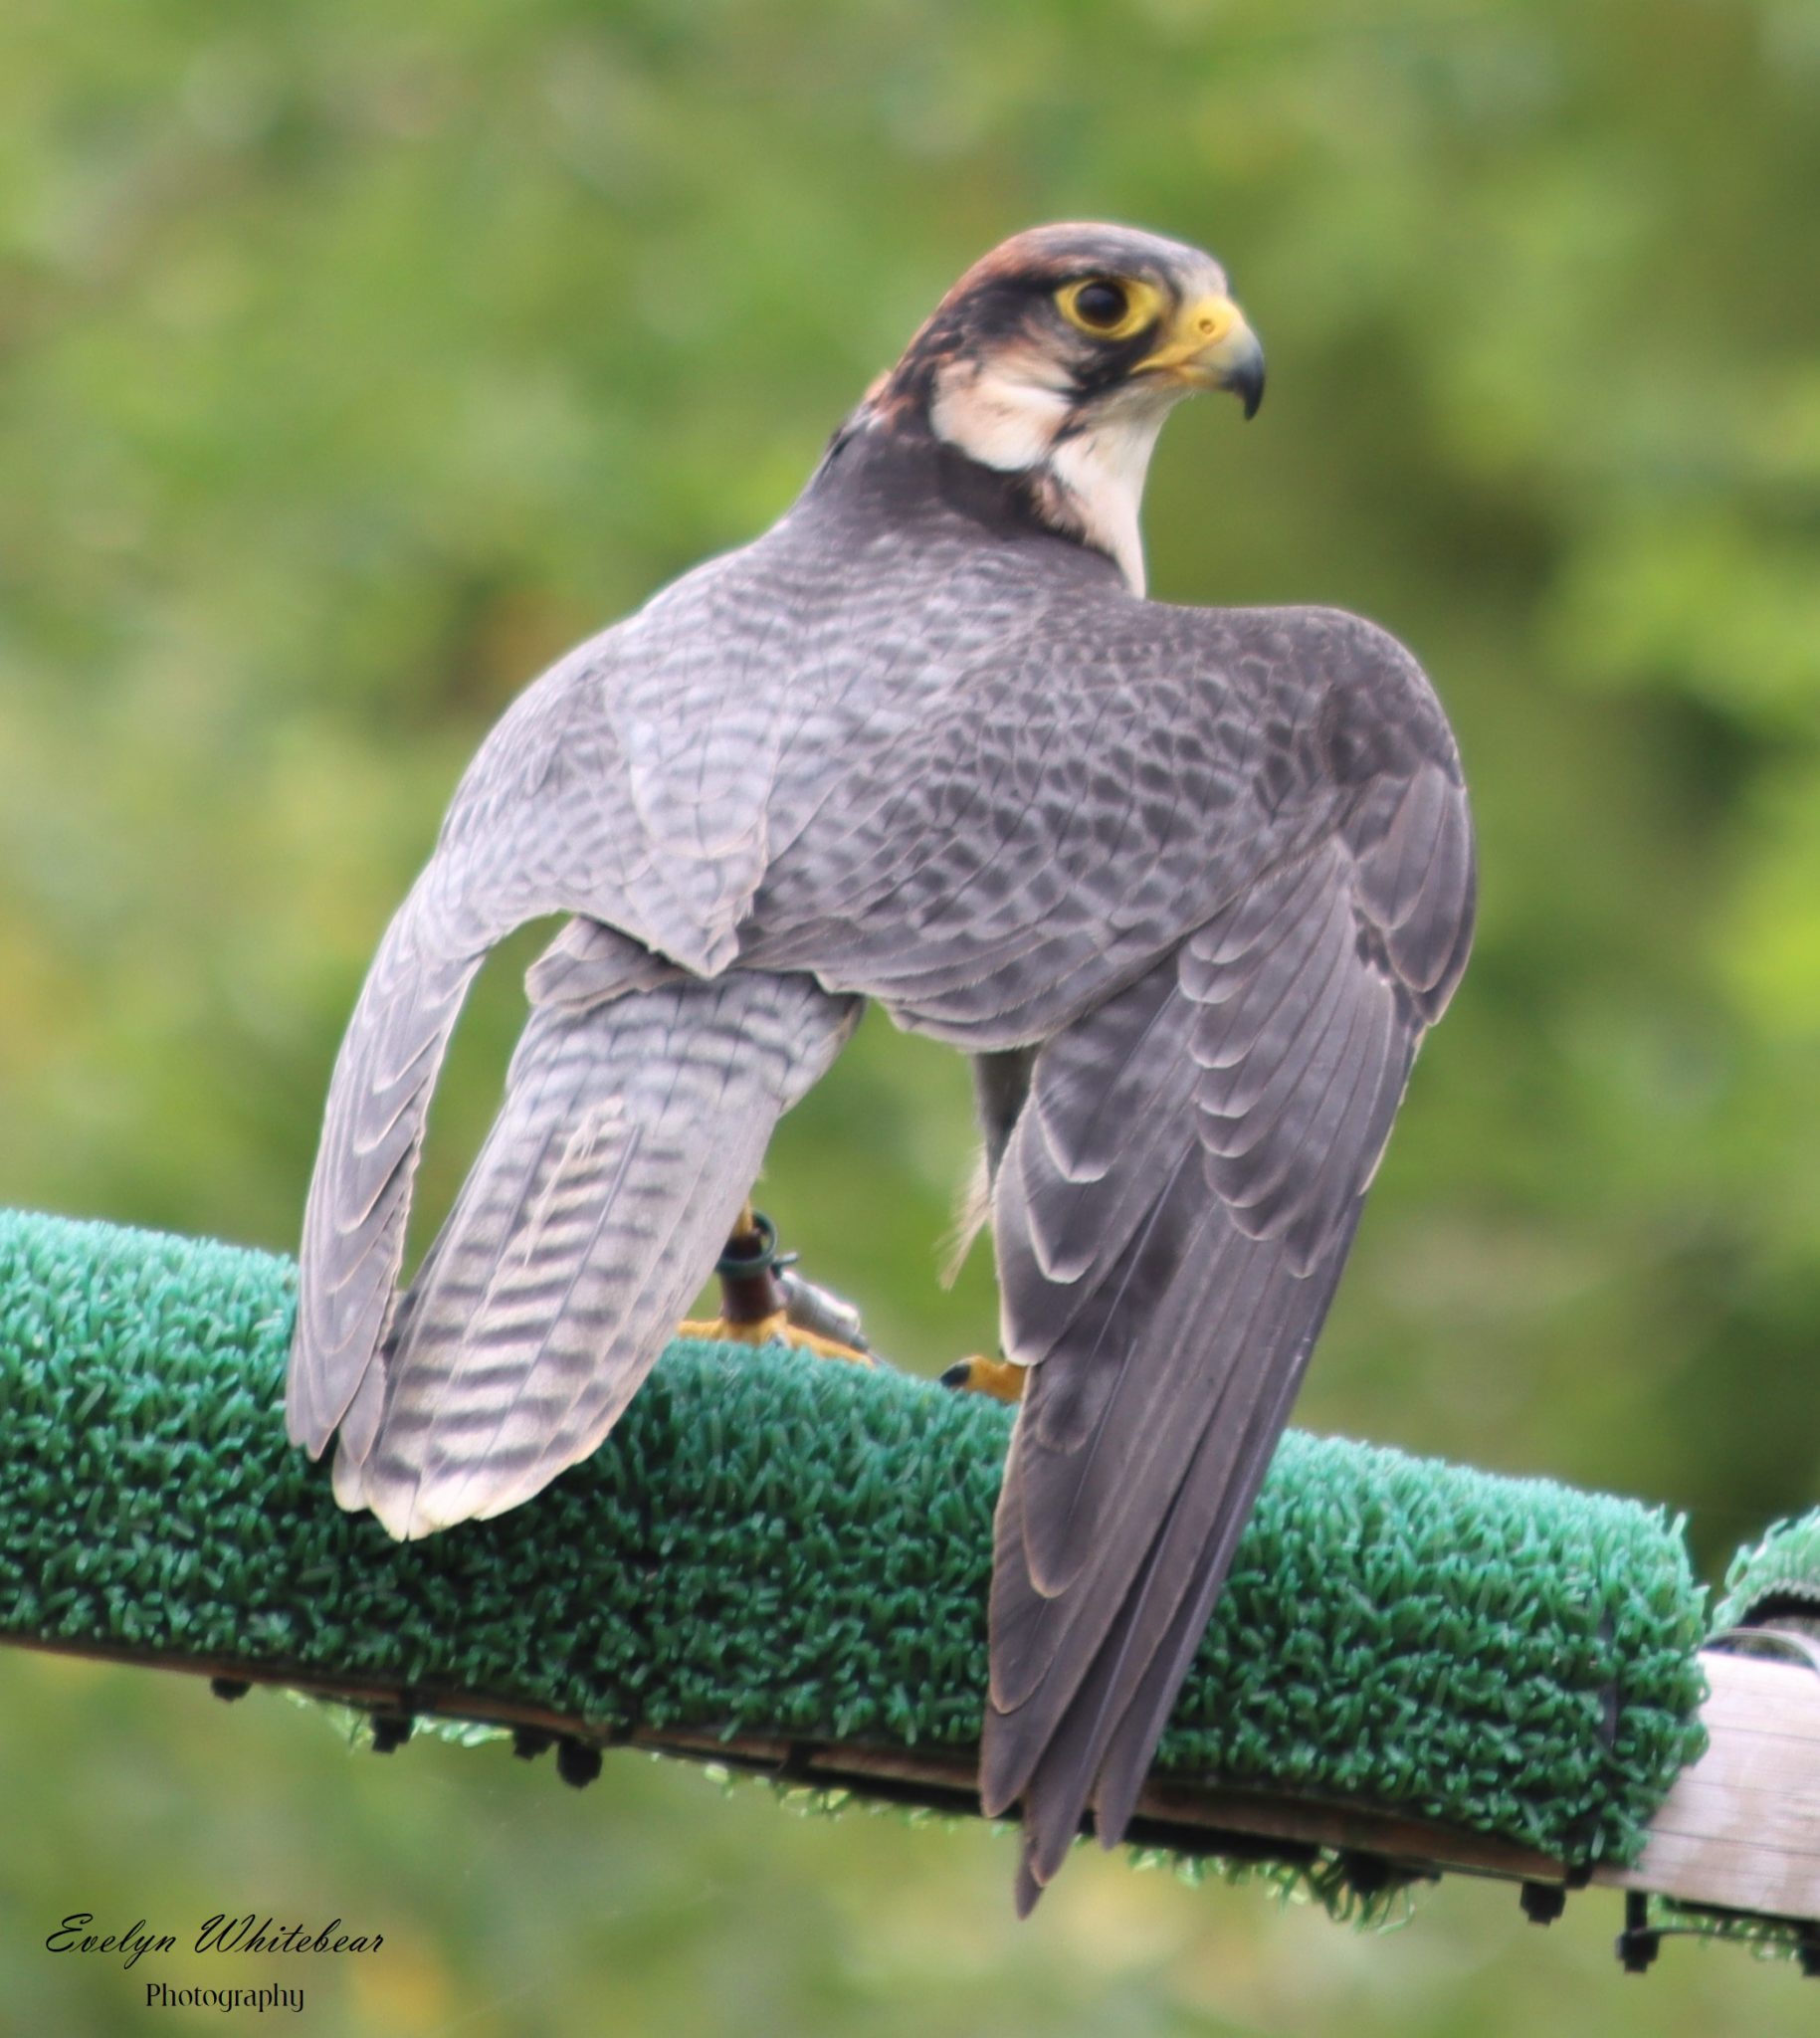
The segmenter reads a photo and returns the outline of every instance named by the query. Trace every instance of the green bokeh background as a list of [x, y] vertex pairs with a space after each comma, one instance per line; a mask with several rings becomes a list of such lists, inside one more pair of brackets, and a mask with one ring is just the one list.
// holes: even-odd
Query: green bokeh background
[[[1054, 0], [990, 6], [812, 0], [479, 0], [91, 9], [15, 0], [0, 22], [0, 1200], [291, 1247], [333, 1048], [368, 955], [482, 730], [537, 667], [706, 552], [745, 539], [788, 504], [832, 426], [961, 266], [1007, 232], [1046, 217], [1123, 217], [1214, 247], [1271, 348], [1272, 398], [1249, 430], [1227, 404], [1193, 406], [1164, 435], [1147, 510], [1153, 590], [1166, 600], [1339, 601], [1388, 623], [1428, 664], [1455, 717], [1477, 802], [1485, 882], [1476, 963], [1417, 1077], [1299, 1415], [1302, 1422], [1686, 1508], [1707, 1568], [1820, 1485], [1820, 20], [1812, 2], [1320, 5], [1299, 0]], [[1317, 2032], [1428, 2034], [1795, 2032], [1815, 2010], [1792, 1971], [1674, 1943], [1647, 1981], [1616, 1972], [1614, 1898], [1583, 1897], [1543, 1936], [1504, 1888], [1446, 1885], [1387, 1938], [1083, 1853], [1027, 1928], [1011, 1923], [1005, 1838], [855, 1814], [830, 1824], [625, 1754], [583, 1795], [493, 1747], [350, 1757], [320, 1721], [265, 1694], [229, 1713], [189, 1681], [5, 1653], [0, 1677], [0, 2032], [142, 2032], [148, 1972], [42, 1950], [66, 1911], [183, 1929], [224, 1908], [384, 1932], [369, 1959], [162, 1959], [152, 1979], [306, 1987], [308, 2029], [341, 2034]], [[876, 1020], [778, 1139], [764, 1195], [815, 1270], [865, 1302], [878, 1340], [928, 1369], [992, 1334], [990, 1272], [978, 1258], [950, 1294], [932, 1276], [969, 1137], [960, 1064]], [[425, 1201], [446, 1201], [490, 1114], [521, 1005], [509, 965], [485, 981], [440, 1104]], [[220, 2012], [164, 2010], [161, 2030], [219, 2029]]]

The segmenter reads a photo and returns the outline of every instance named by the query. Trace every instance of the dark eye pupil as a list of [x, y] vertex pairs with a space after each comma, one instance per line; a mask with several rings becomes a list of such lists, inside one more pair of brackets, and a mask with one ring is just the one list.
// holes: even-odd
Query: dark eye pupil
[[1075, 299], [1075, 308], [1081, 319], [1089, 325], [1107, 328], [1116, 325], [1125, 314], [1128, 303], [1126, 293], [1118, 284], [1108, 281], [1093, 281], [1082, 286]]

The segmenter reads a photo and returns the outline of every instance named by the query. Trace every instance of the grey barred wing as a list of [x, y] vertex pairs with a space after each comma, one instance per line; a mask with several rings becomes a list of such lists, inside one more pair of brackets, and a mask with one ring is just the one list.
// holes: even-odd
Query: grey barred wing
[[[1457, 765], [1439, 713], [1385, 719], [1363, 773], [1329, 772], [1328, 824], [1255, 877], [1142, 977], [1041, 1047], [998, 1177], [995, 1219], [1007, 1352], [1033, 1366], [1000, 1501], [992, 1608], [992, 1684], [981, 1790], [989, 1809], [1022, 1798], [1026, 1825], [1025, 1903], [1053, 1876], [1091, 1798], [1109, 1843], [1128, 1820], [1157, 1737], [1212, 1607], [1327, 1308], [1423, 1031], [1441, 1011], [1464, 964], [1473, 917], [1473, 842]], [[1311, 740], [1329, 759], [1343, 734], [1315, 712]]]

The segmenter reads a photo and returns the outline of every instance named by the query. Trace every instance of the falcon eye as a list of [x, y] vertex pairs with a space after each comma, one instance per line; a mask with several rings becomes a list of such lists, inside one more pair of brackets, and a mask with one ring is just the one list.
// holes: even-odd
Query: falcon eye
[[1128, 308], [1128, 301], [1123, 288], [1113, 282], [1094, 281], [1081, 286], [1074, 296], [1073, 307], [1078, 318], [1093, 329], [1111, 329], [1118, 324]]
[[1054, 300], [1067, 321], [1094, 338], [1117, 341], [1129, 338], [1149, 322], [1157, 307], [1158, 294], [1146, 285], [1109, 277], [1094, 277], [1064, 286]]

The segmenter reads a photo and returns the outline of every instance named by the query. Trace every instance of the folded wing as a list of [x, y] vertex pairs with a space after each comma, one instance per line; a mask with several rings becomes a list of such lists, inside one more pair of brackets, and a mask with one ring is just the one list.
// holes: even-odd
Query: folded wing
[[1333, 827], [1253, 882], [1143, 978], [1041, 1049], [998, 1177], [995, 1214], [1007, 1351], [1034, 1367], [1008, 1465], [996, 1529], [991, 1686], [981, 1773], [987, 1809], [1024, 1802], [1026, 1909], [1059, 1866], [1091, 1798], [1107, 1845], [1124, 1829], [1180, 1681], [1200, 1638], [1329, 1302], [1422, 1032], [1443, 1007], [1466, 957], [1473, 901], [1472, 837], [1452, 757], [1423, 757], [1407, 773], [1376, 772], [1339, 802]]

